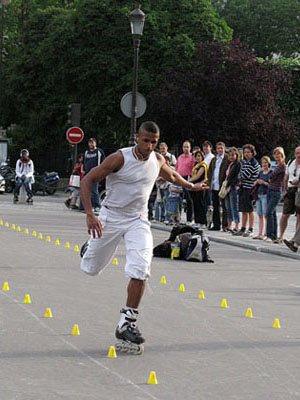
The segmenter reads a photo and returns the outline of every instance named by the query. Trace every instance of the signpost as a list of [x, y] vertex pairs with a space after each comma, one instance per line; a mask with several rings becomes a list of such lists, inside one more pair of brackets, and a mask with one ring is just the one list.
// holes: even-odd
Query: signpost
[[77, 144], [78, 144], [82, 141], [84, 137], [84, 133], [82, 129], [78, 127], [72, 127], [68, 129], [66, 133], [66, 137], [69, 143], [73, 145], [74, 145], [74, 166], [77, 160]]

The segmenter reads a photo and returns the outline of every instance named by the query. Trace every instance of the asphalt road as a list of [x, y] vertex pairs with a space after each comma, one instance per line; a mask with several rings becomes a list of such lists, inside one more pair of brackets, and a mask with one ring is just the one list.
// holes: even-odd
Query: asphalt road
[[[300, 322], [299, 318], [300, 294], [299, 261], [216, 243], [212, 243], [210, 255], [215, 260], [214, 264], [181, 262], [155, 258], [152, 267], [152, 274], [140, 310], [139, 327], [146, 338], [145, 351], [143, 356], [120, 355], [115, 359], [106, 358], [109, 346], [115, 344], [114, 331], [119, 318], [119, 310], [125, 303], [127, 282], [124, 276], [125, 249], [122, 242], [116, 254], [118, 265], [112, 265], [99, 277], [90, 277], [79, 271], [79, 255], [72, 249], [86, 240], [85, 215], [65, 209], [61, 197], [36, 197], [34, 206], [23, 204], [13, 206], [10, 196], [0, 196], [0, 219], [10, 227], [0, 226], [0, 285], [7, 281], [11, 290], [0, 292], [0, 400], [34, 400], [159, 399], [230, 399], [257, 400], [269, 397], [273, 399], [300, 399]], [[150, 371], [156, 371], [158, 385], [146, 385]], [[155, 244], [167, 238], [166, 232], [154, 230]], [[79, 324], [80, 336], [71, 335], [73, 324]], [[46, 307], [51, 307], [53, 319], [44, 318]], [[247, 307], [252, 307], [253, 318], [245, 318]], [[30, 294], [32, 304], [23, 304], [25, 294]], [[43, 240], [32, 236], [32, 230], [43, 234]], [[281, 329], [272, 327], [275, 318], [279, 318]], [[222, 298], [226, 298], [229, 308], [220, 308]], [[199, 290], [204, 290], [206, 300], [198, 299]], [[181, 282], [185, 287], [185, 293], [177, 291]], [[159, 284], [162, 275], [166, 276], [166, 285]], [[12, 229], [10, 224], [20, 226], [21, 232]], [[60, 239], [61, 246], [54, 246], [55, 239]], [[70, 249], [63, 247], [66, 241], [70, 242]], [[50, 244], [45, 239], [47, 234], [52, 238]], [[23, 233], [26, 227], [30, 234]]]

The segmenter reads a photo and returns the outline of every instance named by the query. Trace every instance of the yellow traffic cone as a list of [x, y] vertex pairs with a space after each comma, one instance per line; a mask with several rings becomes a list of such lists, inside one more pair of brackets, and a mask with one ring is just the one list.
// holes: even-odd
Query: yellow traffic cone
[[25, 228], [24, 232], [25, 234], [29, 234], [29, 232], [28, 228]]
[[224, 308], [228, 308], [227, 302], [225, 298], [222, 300], [221, 307]]
[[250, 308], [248, 308], [245, 315], [247, 318], [253, 318], [252, 309]]
[[51, 240], [50, 236], [47, 236], [46, 238], [46, 242], [51, 242]]
[[110, 346], [107, 357], [110, 358], [117, 358], [117, 357], [116, 353], [115, 348], [114, 346]]
[[12, 224], [11, 227], [11, 229], [15, 230], [16, 229], [15, 224]]
[[118, 265], [118, 261], [117, 258], [114, 258], [112, 264], [114, 265]]
[[44, 316], [46, 318], [52, 318], [53, 317], [52, 312], [50, 308], [46, 308], [46, 310]]
[[55, 244], [57, 246], [61, 245], [60, 244], [59, 239], [56, 239]]
[[149, 377], [147, 383], [148, 384], [158, 384], [158, 381], [157, 380], [155, 371], [151, 371], [149, 375]]
[[184, 284], [182, 282], [179, 287], [179, 291], [182, 292], [186, 291], [185, 290]]
[[17, 226], [16, 231], [18, 232], [22, 231], [21, 230], [20, 226]]
[[10, 289], [8, 283], [9, 282], [4, 282], [2, 289], [4, 291], [9, 291]]
[[160, 280], [161, 285], [162, 284], [166, 284], [166, 277], [164, 276], [162, 276]]
[[33, 231], [32, 234], [33, 237], [36, 237], [37, 235], [36, 231]]
[[79, 248], [78, 245], [75, 245], [74, 250], [75, 252], [79, 252]]
[[42, 239], [43, 238], [42, 233], [39, 233], [38, 238], [38, 239]]
[[9, 225], [7, 221], [5, 224], [5, 227], [9, 227]]
[[278, 318], [275, 318], [273, 325], [273, 328], [281, 328], [280, 323]]
[[202, 289], [199, 293], [198, 298], [201, 299], [205, 299], [204, 291]]
[[3, 226], [3, 220], [0, 220], [0, 226]]
[[65, 248], [70, 248], [70, 246], [69, 242], [66, 242], [65, 244]]
[[26, 304], [30, 304], [31, 303], [31, 299], [29, 294], [26, 294], [24, 299], [24, 303]]
[[79, 328], [77, 324], [74, 324], [72, 332], [72, 335], [80, 335]]

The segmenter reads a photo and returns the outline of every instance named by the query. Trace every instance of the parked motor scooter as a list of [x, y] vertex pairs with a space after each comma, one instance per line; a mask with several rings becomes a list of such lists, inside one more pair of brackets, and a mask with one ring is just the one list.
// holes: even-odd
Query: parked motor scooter
[[60, 178], [57, 172], [45, 172], [42, 174], [35, 173], [34, 178], [35, 182], [32, 185], [32, 191], [35, 195], [38, 191], [42, 191], [44, 196], [46, 192], [48, 195], [52, 195], [56, 192], [58, 183]]
[[5, 179], [1, 174], [0, 176], [0, 194], [3, 194], [5, 191]]
[[16, 184], [16, 174], [15, 169], [9, 166], [10, 165], [0, 166], [0, 174], [4, 177], [5, 181], [5, 192], [7, 193], [12, 193]]

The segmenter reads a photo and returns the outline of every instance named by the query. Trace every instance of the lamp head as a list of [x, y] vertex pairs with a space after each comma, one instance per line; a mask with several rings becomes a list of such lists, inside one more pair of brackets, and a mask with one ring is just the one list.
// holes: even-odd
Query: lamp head
[[138, 37], [142, 36], [143, 32], [144, 23], [145, 19], [145, 15], [143, 11], [138, 7], [141, 7], [137, 5], [137, 8], [136, 8], [131, 12], [129, 16], [130, 20], [131, 30], [132, 35], [138, 36]]

